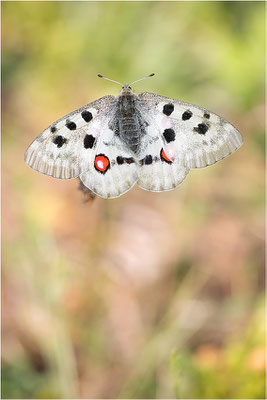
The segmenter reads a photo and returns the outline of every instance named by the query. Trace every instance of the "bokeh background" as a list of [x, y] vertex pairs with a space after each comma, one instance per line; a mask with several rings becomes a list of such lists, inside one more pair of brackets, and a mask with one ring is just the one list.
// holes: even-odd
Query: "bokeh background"
[[[3, 205], [2, 398], [196, 398], [265, 399], [264, 374], [265, 366], [264, 335], [264, 2], [22, 2], [2, 2], [2, 103]], [[24, 152], [33, 139], [55, 120], [103, 95], [119, 93], [120, 87], [96, 77], [97, 72], [122, 82], [132, 81], [153, 72], [157, 76], [135, 85], [136, 92], [150, 91], [203, 106], [231, 121], [244, 135], [244, 145], [236, 154], [209, 168], [192, 171], [182, 185], [174, 191], [159, 193], [146, 192], [137, 187], [116, 200], [88, 199], [78, 190], [79, 180], [61, 181], [37, 173], [24, 165]]]

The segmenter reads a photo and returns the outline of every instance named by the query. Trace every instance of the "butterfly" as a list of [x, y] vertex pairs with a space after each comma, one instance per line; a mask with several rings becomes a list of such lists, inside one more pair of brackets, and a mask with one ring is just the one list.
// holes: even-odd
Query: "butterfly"
[[152, 93], [145, 92], [138, 95], [134, 93], [130, 85], [120, 83], [98, 75], [103, 78], [120, 84], [123, 90], [116, 96], [108, 95], [96, 100], [56, 121], [41, 133], [28, 148], [25, 154], [25, 161], [33, 169], [58, 179], [69, 179], [79, 177], [85, 187], [99, 196], [105, 198], [115, 198], [127, 192], [136, 184], [144, 189], [157, 192], [174, 189], [182, 183], [191, 169], [209, 166], [221, 160], [237, 150], [243, 144], [242, 136], [234, 126], [219, 116], [203, 108], [177, 100]]

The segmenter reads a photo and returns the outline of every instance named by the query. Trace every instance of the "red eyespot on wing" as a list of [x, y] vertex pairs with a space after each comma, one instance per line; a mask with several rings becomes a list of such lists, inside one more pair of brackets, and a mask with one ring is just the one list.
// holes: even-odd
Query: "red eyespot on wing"
[[170, 164], [173, 162], [172, 160], [167, 157], [162, 147], [160, 154], [160, 156], [161, 160], [166, 162]]
[[110, 167], [110, 162], [108, 158], [104, 154], [100, 154], [95, 157], [94, 165], [96, 170], [102, 173], [105, 173]]

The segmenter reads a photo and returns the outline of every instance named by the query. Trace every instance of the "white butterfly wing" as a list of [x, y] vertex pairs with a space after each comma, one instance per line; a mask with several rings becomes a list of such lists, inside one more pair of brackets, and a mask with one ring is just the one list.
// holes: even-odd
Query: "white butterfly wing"
[[164, 143], [166, 148], [166, 155], [171, 154], [174, 160], [179, 164], [183, 165], [188, 168], [198, 168], [205, 167], [223, 159], [238, 149], [243, 143], [242, 137], [238, 130], [225, 120], [217, 115], [203, 108], [169, 98], [145, 92], [140, 94], [139, 97], [143, 102], [144, 108], [147, 109], [146, 116], [150, 119], [150, 123], [156, 126], [156, 130], [160, 131]]
[[141, 167], [139, 177], [137, 184], [143, 189], [153, 191], [162, 191], [171, 190], [180, 185], [188, 174], [190, 169], [181, 164], [179, 164], [177, 160], [173, 159], [171, 151], [165, 144], [161, 134], [161, 130], [157, 126], [153, 118], [149, 118], [149, 116], [145, 115], [146, 120], [149, 124], [146, 128], [146, 133], [142, 139], [139, 157]]
[[80, 175], [81, 180], [85, 186], [101, 197], [106, 198], [115, 198], [127, 192], [138, 181], [140, 167], [138, 161], [134, 158], [132, 154], [123, 143], [118, 136], [114, 135], [113, 131], [109, 129], [108, 125], [103, 129], [99, 143], [94, 154], [94, 159], [90, 163], [87, 170]]
[[36, 138], [26, 151], [25, 156], [25, 162], [32, 168], [44, 174], [52, 176], [56, 178], [65, 179], [75, 178], [83, 171], [87, 169], [90, 162], [92, 162], [94, 150], [97, 145], [101, 131], [105, 122], [105, 117], [109, 112], [112, 107], [114, 100], [114, 96], [105, 96], [77, 110], [58, 120], [47, 128], [43, 133]]

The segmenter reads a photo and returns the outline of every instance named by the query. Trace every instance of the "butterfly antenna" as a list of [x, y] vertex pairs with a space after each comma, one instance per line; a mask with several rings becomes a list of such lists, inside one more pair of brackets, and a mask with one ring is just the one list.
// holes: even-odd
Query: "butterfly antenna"
[[97, 76], [104, 79], [118, 84], [122, 86], [124, 85], [114, 80], [112, 80], [103, 76], [104, 75], [98, 74]]
[[153, 76], [156, 74], [153, 73], [147, 76], [142, 78], [135, 81], [130, 84], [131, 85], [143, 80]]

